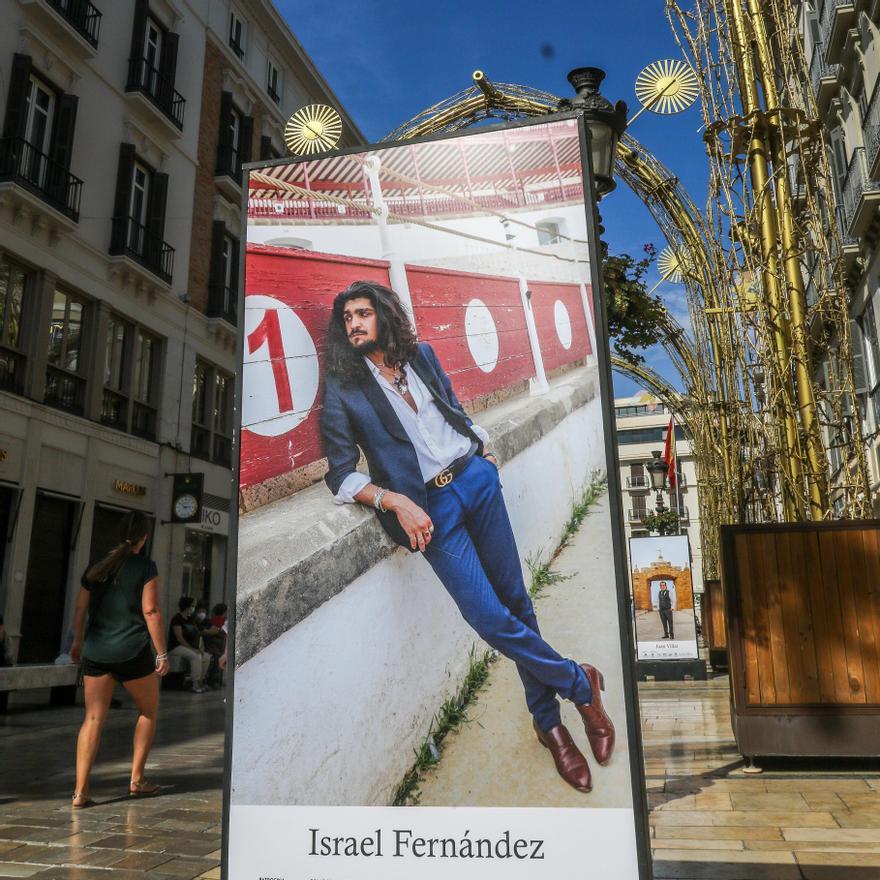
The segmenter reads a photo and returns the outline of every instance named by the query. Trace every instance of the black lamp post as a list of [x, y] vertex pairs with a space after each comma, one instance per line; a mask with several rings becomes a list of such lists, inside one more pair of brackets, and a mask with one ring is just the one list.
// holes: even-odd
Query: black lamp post
[[606, 73], [597, 67], [582, 67], [571, 70], [567, 78], [578, 94], [574, 98], [560, 100], [558, 110], [583, 110], [585, 121], [591, 136], [591, 155], [598, 199], [611, 192], [616, 186], [613, 175], [618, 143], [627, 126], [627, 104], [620, 100], [614, 106], [599, 93], [599, 87]]
[[666, 482], [668, 468], [666, 462], [660, 458], [661, 454], [661, 450], [652, 450], [652, 459], [644, 465], [649, 474], [652, 488], [656, 493], [655, 507], [658, 514], [663, 512], [665, 508], [662, 495]]

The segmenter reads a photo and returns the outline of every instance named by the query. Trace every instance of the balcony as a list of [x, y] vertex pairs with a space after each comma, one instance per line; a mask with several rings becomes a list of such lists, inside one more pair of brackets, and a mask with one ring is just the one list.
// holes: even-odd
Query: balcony
[[156, 440], [156, 435], [157, 411], [155, 407], [140, 401], [135, 401], [133, 405], [131, 431], [132, 434], [148, 440]]
[[648, 477], [644, 476], [628, 476], [626, 479], [626, 489], [646, 489], [650, 488], [650, 481]]
[[647, 514], [647, 509], [642, 509], [638, 508], [634, 510], [630, 509], [628, 512], [628, 522], [633, 523], [641, 523]]
[[171, 285], [175, 249], [151, 233], [142, 225], [129, 216], [113, 217], [110, 250], [110, 255], [127, 257], [160, 279], [166, 284]]
[[238, 204], [241, 198], [242, 170], [241, 153], [232, 145], [219, 145], [217, 152], [217, 161], [215, 169], [215, 183], [223, 195]]
[[0, 142], [0, 182], [10, 182], [30, 193], [74, 223], [78, 223], [82, 182], [61, 165], [53, 161], [26, 141], [19, 138], [2, 138]]
[[128, 397], [111, 389], [105, 388], [103, 392], [100, 419], [101, 423], [110, 427], [125, 431], [127, 427]]
[[842, 198], [844, 213], [843, 237], [858, 238], [866, 231], [874, 217], [877, 206], [880, 202], [880, 183], [869, 178], [867, 174], [865, 150], [862, 146], [854, 149], [843, 185]]
[[158, 109], [177, 131], [182, 131], [185, 105], [185, 99], [174, 89], [172, 81], [142, 58], [130, 58], [126, 92], [145, 96], [154, 107]]
[[48, 405], [82, 417], [84, 411], [84, 402], [86, 382], [84, 378], [52, 365], [47, 367], [44, 402]]
[[275, 104], [280, 105], [281, 98], [279, 93], [270, 85], [267, 88], [267, 92], [269, 96]]
[[863, 137], [865, 142], [866, 156], [866, 164], [869, 176], [875, 179], [880, 177], [880, 87], [880, 76], [875, 83], [863, 124]]
[[209, 298], [206, 316], [210, 318], [219, 318], [224, 320], [232, 326], [237, 326], [237, 290], [228, 286], [212, 285], [209, 289]]
[[828, 64], [825, 60], [825, 47], [823, 43], [819, 43], [814, 46], [813, 54], [810, 63], [810, 76], [820, 114], [826, 112], [831, 100], [838, 90], [842, 69], [840, 64]]
[[839, 58], [848, 30], [856, 25], [855, 3], [851, 0], [821, 0], [819, 11], [821, 32], [825, 43], [825, 58], [830, 63], [836, 62]]
[[46, 0], [49, 6], [53, 8], [81, 37], [95, 49], [97, 49], [102, 13], [91, 3], [86, 0]]

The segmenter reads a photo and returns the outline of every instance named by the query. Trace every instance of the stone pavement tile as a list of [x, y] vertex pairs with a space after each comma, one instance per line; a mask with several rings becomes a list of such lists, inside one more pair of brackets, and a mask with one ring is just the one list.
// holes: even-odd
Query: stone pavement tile
[[138, 848], [140, 845], [149, 843], [151, 838], [145, 834], [113, 834], [93, 842], [90, 846], [98, 848], [107, 848], [123, 850], [133, 848]]
[[854, 810], [850, 811], [834, 811], [832, 814], [834, 818], [841, 827], [856, 828], [871, 828], [880, 829], [880, 813], [872, 810]]
[[[166, 854], [147, 853], [137, 852], [123, 855], [118, 861], [113, 861], [108, 865], [115, 871], [121, 869], [128, 869], [140, 871], [148, 871], [170, 861], [174, 856]], [[112, 880], [112, 873], [108, 879]]]
[[735, 793], [730, 795], [734, 810], [749, 810], [794, 812], [808, 810], [809, 807], [803, 797], [798, 793], [763, 793], [759, 794]]
[[[666, 861], [664, 856], [664, 860], [655, 860], [653, 874], [655, 880], [804, 880], [799, 868], [796, 864], [763, 864], [758, 862], [746, 864], [721, 863], [705, 861]], [[839, 877], [835, 880], [844, 880]]]
[[[656, 851], [675, 849], [702, 850], [740, 850], [744, 848], [743, 841], [734, 839], [698, 839], [676, 838], [657, 838], [652, 841], [652, 848]], [[784, 844], [790, 848], [792, 844], [787, 844], [783, 841], [766, 841], [770, 843], [777, 843]]]
[[808, 851], [798, 855], [798, 862], [801, 866], [814, 865], [832, 865], [840, 867], [863, 867], [880, 868], [880, 853], [833, 853]]
[[682, 838], [700, 840], [725, 839], [738, 840], [783, 840], [780, 828], [766, 826], [762, 827], [732, 826], [728, 827], [718, 826], [651, 826], [657, 838]]
[[94, 841], [103, 839], [107, 837], [106, 831], [79, 831], [67, 837], [58, 839], [55, 843], [57, 844], [73, 846], [90, 846]]
[[0, 862], [0, 877], [7, 878], [18, 878], [31, 877], [44, 870], [44, 866], [29, 864], [22, 864], [10, 862]]
[[220, 845], [220, 839], [212, 835], [203, 839], [173, 835], [158, 835], [148, 843], [139, 848], [144, 852], [166, 852], [181, 856], [208, 856], [218, 849]]
[[831, 792], [824, 793], [805, 793], [802, 795], [810, 809], [832, 811], [839, 810], [845, 806], [839, 794]]
[[148, 875], [142, 872], [129, 870], [110, 871], [100, 868], [77, 866], [59, 866], [45, 869], [36, 874], [32, 875], [37, 880], [147, 880]]
[[[780, 811], [707, 811], [660, 811], [651, 813], [651, 821], [657, 824], [670, 824], [678, 822], [684, 825], [776, 826], [791, 825], [791, 814]], [[807, 827], [820, 827], [837, 828], [838, 824], [830, 813], [804, 811], [798, 815], [798, 824]]]
[[854, 810], [876, 810], [880, 811], [880, 791], [871, 791], [862, 793], [845, 793], [841, 795], [841, 798], [849, 809]]
[[149, 872], [151, 878], [159, 878], [171, 880], [192, 880], [207, 871], [217, 866], [216, 862], [206, 860], [174, 859]]
[[41, 863], [45, 865], [50, 865], [59, 860], [55, 856], [66, 854], [69, 848], [63, 847], [51, 847], [39, 844], [27, 843], [12, 852], [11, 857], [17, 862]]
[[167, 830], [190, 832], [199, 832], [204, 831], [209, 824], [201, 821], [184, 821], [177, 819], [168, 819], [155, 822], [154, 827]]
[[0, 855], [4, 855], [14, 849], [23, 845], [21, 841], [15, 840], [0, 840]]
[[22, 842], [45, 843], [61, 840], [68, 835], [70, 831], [57, 828], [43, 828], [28, 826], [21, 826], [8, 825], [0, 827], [0, 840], [17, 840]]
[[786, 791], [791, 792], [824, 794], [830, 791], [840, 794], [848, 792], [866, 792], [870, 790], [866, 780], [855, 778], [839, 778], [820, 780], [811, 775], [807, 777], [796, 779], [780, 779], [769, 777], [765, 778], [760, 777], [767, 792], [779, 792]]
[[826, 841], [801, 842], [785, 841], [745, 841], [745, 848], [756, 851], [769, 850], [778, 850], [787, 849], [796, 853], [800, 851], [809, 852], [875, 852], [880, 853], [880, 840], [871, 843], [862, 841], [833, 844]]
[[796, 842], [805, 842], [824, 841], [830, 844], [853, 842], [860, 842], [877, 843], [880, 837], [874, 829], [849, 828], [823, 829], [795, 827], [782, 827], [782, 834], [785, 840]]
[[199, 875], [198, 880], [221, 880], [221, 869], [219, 866], [216, 868], [214, 868], [208, 871], [203, 874]]
[[709, 851], [699, 852], [688, 850], [671, 850], [663, 852], [663, 859], [667, 861], [697, 861], [734, 864], [739, 863], [751, 864], [757, 862], [765, 864], [794, 864], [795, 860], [792, 852], [769, 852], [761, 853], [758, 859], [755, 853], [746, 851]]

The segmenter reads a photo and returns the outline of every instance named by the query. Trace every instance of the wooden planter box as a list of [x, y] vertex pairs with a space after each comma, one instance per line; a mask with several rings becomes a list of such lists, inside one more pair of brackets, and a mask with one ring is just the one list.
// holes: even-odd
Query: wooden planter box
[[704, 592], [702, 598], [702, 621], [704, 637], [707, 646], [709, 662], [713, 670], [721, 668], [727, 669], [728, 665], [726, 618], [722, 585], [720, 580], [705, 580], [704, 585]]
[[744, 756], [847, 756], [872, 757], [880, 755], [880, 520], [818, 523], [722, 526], [720, 535], [722, 576], [727, 622], [733, 729], [739, 749]]

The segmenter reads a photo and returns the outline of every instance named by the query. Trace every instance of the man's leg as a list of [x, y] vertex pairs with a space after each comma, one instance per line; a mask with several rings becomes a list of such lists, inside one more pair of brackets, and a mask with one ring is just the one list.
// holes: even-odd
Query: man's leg
[[[463, 616], [484, 640], [516, 663], [525, 687], [527, 702], [539, 725], [545, 731], [560, 723], [559, 709], [555, 694], [578, 703], [588, 703], [592, 696], [588, 679], [574, 661], [563, 658], [540, 637], [530, 600], [523, 584], [518, 556], [497, 479], [488, 469], [495, 466], [478, 458], [459, 479], [444, 489], [430, 494], [429, 512], [436, 529], [425, 555], [458, 606]], [[477, 534], [484, 549], [483, 556], [494, 574], [490, 582], [471, 533]], [[494, 582], [503, 582], [501, 597]], [[480, 513], [476, 512], [477, 505], [486, 508]]]

